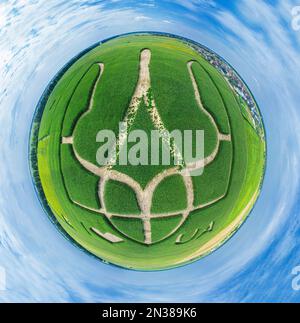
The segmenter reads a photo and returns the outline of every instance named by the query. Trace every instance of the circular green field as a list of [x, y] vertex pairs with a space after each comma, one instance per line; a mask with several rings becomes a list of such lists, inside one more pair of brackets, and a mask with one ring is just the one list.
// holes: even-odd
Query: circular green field
[[[53, 80], [44, 94], [37, 109], [32, 129], [31, 152], [32, 173], [39, 196], [46, 211], [71, 241], [104, 261], [131, 269], [148, 270], [166, 269], [189, 263], [212, 252], [230, 237], [246, 219], [259, 195], [265, 167], [265, 142], [264, 129], [259, 110], [249, 90], [233, 69], [217, 55], [196, 43], [170, 35], [148, 34], [132, 34], [115, 38], [96, 45], [72, 60]], [[193, 162], [185, 160], [179, 165], [175, 162], [174, 140], [169, 137], [170, 163], [165, 165], [159, 157], [158, 162], [149, 164], [153, 153], [150, 149], [146, 154], [148, 163], [141, 162], [141, 150], [135, 149], [137, 163], [120, 163], [122, 153], [128, 153], [138, 143], [133, 141], [125, 145], [119, 132], [120, 122], [126, 123], [125, 138], [132, 138], [136, 130], [142, 130], [149, 139], [154, 130], [159, 134], [190, 131], [193, 153], [197, 150], [198, 144], [193, 137], [197, 130], [203, 131], [202, 158]], [[103, 129], [116, 135], [116, 158], [115, 163], [107, 156], [108, 164], [99, 164], [99, 153], [106, 143], [98, 135]]]

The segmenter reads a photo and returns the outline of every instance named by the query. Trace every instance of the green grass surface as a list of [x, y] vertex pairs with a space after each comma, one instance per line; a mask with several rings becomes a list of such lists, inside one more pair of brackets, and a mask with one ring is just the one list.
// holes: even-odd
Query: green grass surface
[[67, 137], [72, 135], [79, 116], [84, 112], [85, 112], [88, 107], [88, 103], [91, 95], [92, 89], [100, 72], [100, 67], [96, 64], [92, 64], [88, 69], [76, 86], [73, 93], [71, 98], [68, 104], [68, 107], [66, 111], [65, 118], [63, 124], [62, 135]]
[[176, 229], [180, 223], [182, 219], [182, 215], [178, 215], [176, 216], [169, 217], [158, 219], [152, 219], [151, 222], [152, 229], [153, 233], [152, 235], [152, 239], [154, 242], [159, 241]]
[[249, 125], [255, 129], [255, 127], [254, 122], [248, 107], [247, 104], [243, 98], [239, 96], [237, 99], [238, 102], [240, 106], [242, 114], [245, 119], [249, 124]]
[[[219, 233], [241, 213], [260, 186], [265, 162], [265, 144], [244, 117], [238, 100], [227, 83], [218, 71], [184, 43], [178, 40], [162, 37], [144, 35], [114, 39], [93, 49], [70, 66], [49, 95], [39, 126], [37, 152], [38, 172], [41, 186], [49, 207], [62, 228], [80, 245], [102, 259], [125, 267], [145, 270], [169, 268], [189, 262], [188, 257]], [[195, 102], [192, 85], [187, 70], [186, 63], [190, 60], [197, 60], [193, 68], [205, 108], [213, 114], [218, 125], [226, 133], [228, 129], [232, 135], [232, 142], [221, 144], [218, 158], [205, 169], [203, 176], [193, 180], [195, 186], [196, 204], [208, 202], [221, 194], [227, 193], [219, 202], [200, 210], [192, 212], [183, 225], [176, 234], [156, 244], [147, 247], [143, 242], [142, 220], [126, 219], [114, 217], [111, 222], [103, 215], [85, 209], [73, 203], [73, 199], [92, 208], [98, 208], [97, 183], [99, 178], [86, 172], [75, 161], [69, 146], [61, 145], [61, 137], [71, 135], [74, 129], [75, 146], [81, 156], [96, 164], [96, 152], [99, 147], [95, 137], [98, 131], [105, 128], [116, 130], [125, 113], [135, 88], [138, 76], [139, 54], [142, 48], [151, 48], [152, 58], [150, 67], [153, 93], [162, 119], [168, 129], [205, 129], [205, 138], [206, 156], [214, 149], [216, 142], [216, 134], [209, 120], [199, 109]], [[137, 211], [135, 198], [128, 187], [120, 187], [119, 183], [110, 183], [104, 191], [110, 210], [128, 212]], [[153, 211], [177, 210], [184, 204], [183, 189], [178, 188], [178, 178], [173, 185], [162, 183], [165, 187], [155, 193]], [[158, 241], [174, 228], [180, 220], [181, 216], [177, 217], [151, 220], [153, 241]], [[159, 170], [140, 167], [121, 170], [145, 186]], [[99, 71], [95, 64], [99, 62], [105, 63], [105, 69], [97, 89], [93, 109], [77, 122], [73, 123], [86, 111], [88, 97]], [[192, 235], [196, 228], [205, 229], [213, 220], [214, 226], [212, 232], [204, 234], [198, 239], [182, 245], [176, 245], [175, 241], [178, 234]], [[91, 231], [92, 227], [124, 238], [123, 244], [114, 244], [101, 238]], [[151, 124], [144, 106], [139, 112], [134, 127], [151, 130]], [[133, 239], [127, 239], [121, 232], [130, 235]]]
[[[105, 64], [105, 69], [98, 87], [95, 94], [94, 105], [90, 113], [82, 117], [76, 125], [74, 136], [76, 149], [82, 157], [96, 164], [96, 152], [100, 145], [96, 141], [96, 137], [98, 132], [103, 129], [108, 129], [118, 133], [119, 123], [123, 118], [128, 107], [135, 88], [138, 77], [139, 58], [140, 48], [136, 46], [132, 47], [128, 47], [121, 43], [120, 45], [107, 46], [107, 44], [102, 46], [101, 51], [101, 55], [98, 59]], [[113, 54], [117, 51], [117, 55]]]

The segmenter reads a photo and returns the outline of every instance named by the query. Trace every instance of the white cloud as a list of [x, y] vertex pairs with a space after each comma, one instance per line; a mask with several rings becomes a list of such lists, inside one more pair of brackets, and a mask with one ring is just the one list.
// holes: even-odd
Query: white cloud
[[148, 16], [142, 15], [138, 15], [140, 16], [137, 16], [133, 19], [136, 21], [142, 21], [151, 20], [152, 18]]
[[173, 2], [176, 3], [181, 6], [191, 11], [196, 11], [202, 8], [203, 9], [210, 7], [215, 7], [216, 5], [215, 1], [213, 0], [175, 0], [171, 2]]

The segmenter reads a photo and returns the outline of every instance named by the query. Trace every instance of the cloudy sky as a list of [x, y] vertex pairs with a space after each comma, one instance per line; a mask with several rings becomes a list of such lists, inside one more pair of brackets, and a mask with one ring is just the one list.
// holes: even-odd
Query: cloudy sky
[[[292, 269], [300, 264], [300, 255], [297, 248], [300, 236], [299, 206], [300, 118], [300, 92], [297, 87], [300, 83], [300, 33], [294, 7], [300, 4], [300, 0], [247, 0], [231, 1], [219, 0], [151, 0], [147, 1], [105, 0], [51, 0], [0, 0], [0, 244], [0, 291], [6, 273], [6, 290], [0, 292], [0, 301], [226, 301], [300, 301], [300, 293], [292, 289]], [[41, 209], [32, 185], [28, 163], [28, 139], [32, 117], [37, 103], [44, 89], [60, 68], [80, 51], [98, 41], [117, 34], [142, 30], [165, 31], [191, 38], [213, 49], [235, 67], [249, 86], [258, 102], [263, 116], [267, 132], [268, 150], [267, 171], [262, 193], [250, 217], [236, 235], [221, 248], [211, 255], [189, 266], [165, 272], [145, 273], [128, 271], [106, 265], [80, 251], [63, 238]]]

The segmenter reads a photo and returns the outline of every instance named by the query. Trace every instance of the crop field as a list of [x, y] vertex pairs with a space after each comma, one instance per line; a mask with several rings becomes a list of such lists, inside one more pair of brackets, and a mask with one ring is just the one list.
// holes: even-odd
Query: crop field
[[[83, 249], [107, 262], [130, 269], [143, 270], [161, 270], [188, 264], [210, 253], [231, 237], [248, 216], [259, 195], [264, 174], [266, 147], [264, 137], [256, 129], [247, 102], [236, 93], [217, 69], [202, 57], [186, 40], [154, 34], [134, 34], [115, 38], [99, 44], [68, 65], [45, 95], [43, 105], [39, 107], [32, 132], [32, 145], [31, 158], [34, 181], [45, 209], [69, 238]], [[193, 168], [188, 161], [178, 167], [172, 154], [169, 165], [164, 165], [159, 157], [158, 164], [121, 165], [120, 156], [129, 152], [134, 146], [133, 142], [125, 146], [118, 136], [120, 123], [127, 121], [126, 137], [136, 130], [143, 130], [149, 139], [152, 131], [192, 131], [193, 154], [197, 149], [195, 135], [196, 129], [204, 132], [204, 157], [195, 165], [203, 172], [198, 176], [193, 176]], [[97, 153], [101, 144], [97, 137], [100, 130], [112, 131], [116, 135], [118, 152], [116, 165], [102, 166], [98, 164]], [[146, 159], [151, 160], [154, 152], [149, 149]], [[167, 149], [161, 140], [160, 148]]]

